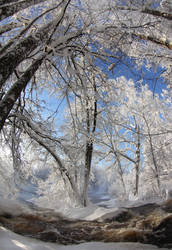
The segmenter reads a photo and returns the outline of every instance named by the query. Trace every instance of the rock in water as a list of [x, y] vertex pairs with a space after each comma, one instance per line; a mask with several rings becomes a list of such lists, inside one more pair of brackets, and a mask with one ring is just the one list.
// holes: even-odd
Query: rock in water
[[165, 212], [172, 213], [172, 199], [169, 199], [162, 204], [162, 208]]
[[[74, 244], [84, 242], [93, 241], [116, 242], [139, 242], [161, 246], [170, 246], [172, 243], [172, 214], [169, 214], [172, 202], [169, 201], [160, 205], [155, 203], [142, 205], [137, 207], [119, 208], [113, 211], [107, 213], [99, 217], [97, 220], [91, 221], [72, 219], [67, 218], [61, 214], [49, 209], [45, 209], [32, 207], [28, 208], [24, 208], [12, 201], [8, 202], [4, 201], [0, 207], [0, 223], [5, 227], [15, 232], [26, 236], [30, 236], [44, 241], [55, 242], [63, 244]], [[18, 211], [13, 211], [14, 207]]]
[[163, 219], [158, 226], [153, 229], [152, 237], [152, 243], [159, 246], [163, 246], [172, 247], [172, 215], [169, 215], [169, 216]]
[[126, 222], [131, 219], [131, 218], [135, 216], [131, 213], [133, 212], [131, 212], [126, 209], [119, 209], [116, 211], [107, 213], [98, 218], [96, 221], [101, 222], [105, 222], [110, 223], [115, 221], [119, 222], [123, 223], [121, 222]]

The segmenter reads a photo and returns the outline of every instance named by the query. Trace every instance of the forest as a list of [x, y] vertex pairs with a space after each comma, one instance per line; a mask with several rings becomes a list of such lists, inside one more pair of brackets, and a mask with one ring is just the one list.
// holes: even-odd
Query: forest
[[172, 0], [0, 0], [0, 243], [0, 249], [5, 250], [78, 250], [92, 249], [97, 250], [152, 250], [172, 248], [172, 164], [172, 25]]
[[0, 149], [0, 196], [15, 199], [25, 199], [47, 207], [86, 207], [90, 204], [89, 193], [102, 190], [115, 199], [120, 201], [135, 200], [168, 199], [172, 193], [171, 185], [172, 169], [171, 161], [172, 147], [172, 27], [172, 6], [170, 0], [117, 0], [104, 0], [98, 1], [92, 0], [0, 0]]

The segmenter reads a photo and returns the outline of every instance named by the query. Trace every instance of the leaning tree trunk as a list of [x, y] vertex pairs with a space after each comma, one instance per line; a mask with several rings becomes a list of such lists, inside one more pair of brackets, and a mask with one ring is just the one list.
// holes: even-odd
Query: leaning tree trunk
[[70, 1], [66, 0], [65, 2], [64, 0], [63, 8], [57, 18], [48, 24], [45, 25], [36, 32], [36, 33], [32, 34], [25, 38], [22, 38], [21, 41], [0, 57], [0, 89], [1, 89], [3, 85], [8, 78], [14, 71], [18, 65], [40, 45], [47, 41], [47, 38], [48, 40], [50, 35], [49, 31], [51, 31], [53, 27], [57, 27], [60, 23], [63, 17], [67, 7]]
[[0, 5], [8, 4], [13, 2], [17, 2], [21, 0], [0, 0]]
[[[3, 99], [1, 99], [0, 104], [0, 132], [3, 127], [5, 122], [5, 121], [14, 105], [16, 101], [20, 95], [22, 91], [23, 90], [24, 90], [28, 83], [39, 67], [46, 56], [46, 55], [51, 54], [51, 53], [53, 50], [51, 47], [46, 49], [48, 50], [42, 54], [38, 59], [35, 59], [34, 63], [30, 66], [20, 78], [16, 81], [5, 95]], [[58, 48], [59, 45], [59, 47], [65, 43], [65, 46], [72, 40], [78, 37], [82, 34], [82, 31], [76, 32], [69, 32], [71, 33], [64, 35], [62, 38], [61, 36], [54, 45], [55, 48]]]
[[5, 122], [5, 121], [7, 118], [16, 101], [19, 97], [21, 95], [22, 89], [23, 91], [26, 87], [28, 83], [39, 67], [42, 63], [46, 55], [46, 53], [45, 53], [39, 57], [25, 72], [12, 86], [1, 101], [0, 102], [0, 132], [3, 127]]
[[20, 23], [12, 22], [9, 24], [5, 24], [1, 26], [0, 27], [0, 35], [1, 35], [15, 28], [22, 26], [22, 24]]
[[22, 39], [20, 43], [18, 43], [15, 47], [11, 49], [6, 53], [2, 56], [0, 58], [0, 76], [1, 74], [0, 83], [0, 89], [4, 84], [5, 82], [8, 78], [14, 71], [19, 64], [35, 49], [44, 41], [48, 38], [48, 33], [51, 27], [51, 24], [48, 24], [42, 28], [36, 33], [31, 35], [28, 37]]
[[[24, 122], [25, 125], [24, 126], [25, 132], [27, 133], [29, 137], [33, 139], [49, 153], [54, 159], [57, 164], [57, 168], [58, 168], [60, 172], [64, 182], [65, 185], [67, 180], [70, 187], [77, 202], [81, 203], [81, 197], [77, 187], [77, 184], [75, 183], [75, 179], [70, 173], [63, 163], [60, 157], [61, 156], [58, 156], [55, 150], [54, 151], [55, 146], [51, 146], [45, 141], [45, 137], [43, 136], [42, 138], [41, 134], [43, 135], [40, 130], [36, 127], [34, 125], [32, 121], [27, 117], [23, 115], [22, 114], [21, 118]], [[18, 118], [20, 119], [20, 115]], [[70, 196], [70, 193], [69, 194]]]
[[33, 5], [35, 5], [42, 2], [44, 2], [47, 0], [25, 0], [23, 1], [14, 1], [16, 2], [12, 1], [11, 2], [1, 1], [0, 4], [1, 4], [0, 7], [1, 14], [0, 17], [0, 21], [10, 16], [11, 16], [19, 11], [27, 8]]

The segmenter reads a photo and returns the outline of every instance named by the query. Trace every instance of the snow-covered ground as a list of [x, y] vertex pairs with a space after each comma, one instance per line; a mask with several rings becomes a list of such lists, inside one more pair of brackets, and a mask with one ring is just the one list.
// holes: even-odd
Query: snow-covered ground
[[[34, 239], [22, 236], [14, 233], [9, 230], [5, 229], [4, 227], [0, 226], [0, 250], [158, 250], [159, 248], [155, 246], [149, 245], [145, 245], [138, 243], [110, 243], [96, 242], [84, 243], [77, 245], [70, 245], [66, 246], [53, 243], [48, 243], [44, 242]], [[92, 220], [97, 218], [109, 212], [114, 211], [118, 211], [118, 208], [109, 209], [101, 207], [97, 207], [95, 204], [86, 208], [71, 209], [66, 212], [66, 215], [71, 218], [83, 218], [88, 220]], [[12, 214], [17, 215], [24, 212], [29, 212], [29, 209], [22, 205], [18, 202], [4, 199], [0, 198], [0, 215], [8, 212], [8, 213]], [[161, 250], [165, 250], [167, 248], [161, 248]]]
[[69, 217], [67, 218], [78, 219], [82, 219], [87, 220], [89, 221], [98, 219], [98, 218], [107, 213], [111, 212], [115, 212], [119, 210], [120, 209], [116, 207], [109, 209], [103, 207], [99, 207], [95, 205], [91, 205], [85, 208], [75, 208], [69, 209], [65, 211], [65, 216]]
[[[58, 244], [41, 242], [41, 241], [25, 237], [18, 235], [8, 230], [3, 227], [0, 227], [0, 250], [157, 250], [159, 249], [155, 246], [149, 245], [145, 245], [138, 243], [109, 243], [95, 242], [85, 243], [77, 245], [73, 245], [63, 246]], [[165, 250], [165, 248], [161, 248], [161, 250]]]

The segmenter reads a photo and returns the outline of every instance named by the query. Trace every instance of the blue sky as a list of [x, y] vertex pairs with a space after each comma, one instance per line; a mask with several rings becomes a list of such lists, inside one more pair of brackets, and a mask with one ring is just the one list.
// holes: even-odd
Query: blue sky
[[108, 68], [110, 65], [110, 63], [108, 64], [98, 59], [97, 58], [96, 65], [98, 66], [107, 74], [109, 78], [115, 78], [123, 76], [127, 79], [132, 79], [135, 83], [137, 88], [138, 86], [138, 82], [143, 81], [143, 84], [147, 84], [148, 85], [150, 90], [154, 93], [160, 94], [162, 91], [162, 89], [166, 89], [167, 85], [161, 75], [165, 69], [161, 68], [162, 67], [157, 67], [155, 71], [154, 66], [153, 64], [151, 69], [146, 68], [146, 63], [140, 68], [142, 69], [137, 69], [137, 67], [136, 63], [126, 56], [126, 57], [121, 60], [112, 60], [112, 63], [115, 63], [115, 68], [111, 71], [109, 71]]
[[[164, 69], [158, 67], [157, 66], [156, 71], [152, 68], [148, 69], [144, 64], [139, 71], [136, 67], [136, 63], [126, 56], [127, 57], [122, 57], [122, 61], [115, 61], [113, 58], [111, 62], [116, 64], [116, 65], [112, 72], [108, 70], [110, 63], [103, 62], [102, 60], [98, 59], [97, 58], [95, 62], [97, 66], [101, 68], [104, 73], [108, 76], [108, 78], [115, 78], [123, 76], [127, 78], [128, 80], [131, 79], [135, 82], [136, 86], [139, 91], [139, 84], [141, 79], [143, 82], [143, 84], [147, 84], [152, 92], [160, 95], [162, 91], [162, 89], [166, 89], [167, 85], [165, 84], [164, 79], [160, 76]], [[55, 95], [55, 94], [50, 95], [49, 97], [48, 90], [45, 89], [39, 97], [47, 102], [47, 108], [51, 109], [52, 111], [56, 111], [58, 108], [58, 112], [56, 116], [56, 122], [58, 126], [63, 124], [64, 118], [64, 113], [66, 106], [66, 100], [65, 98], [57, 99]], [[47, 117], [49, 116], [48, 111], [43, 111], [45, 112], [45, 116]]]

